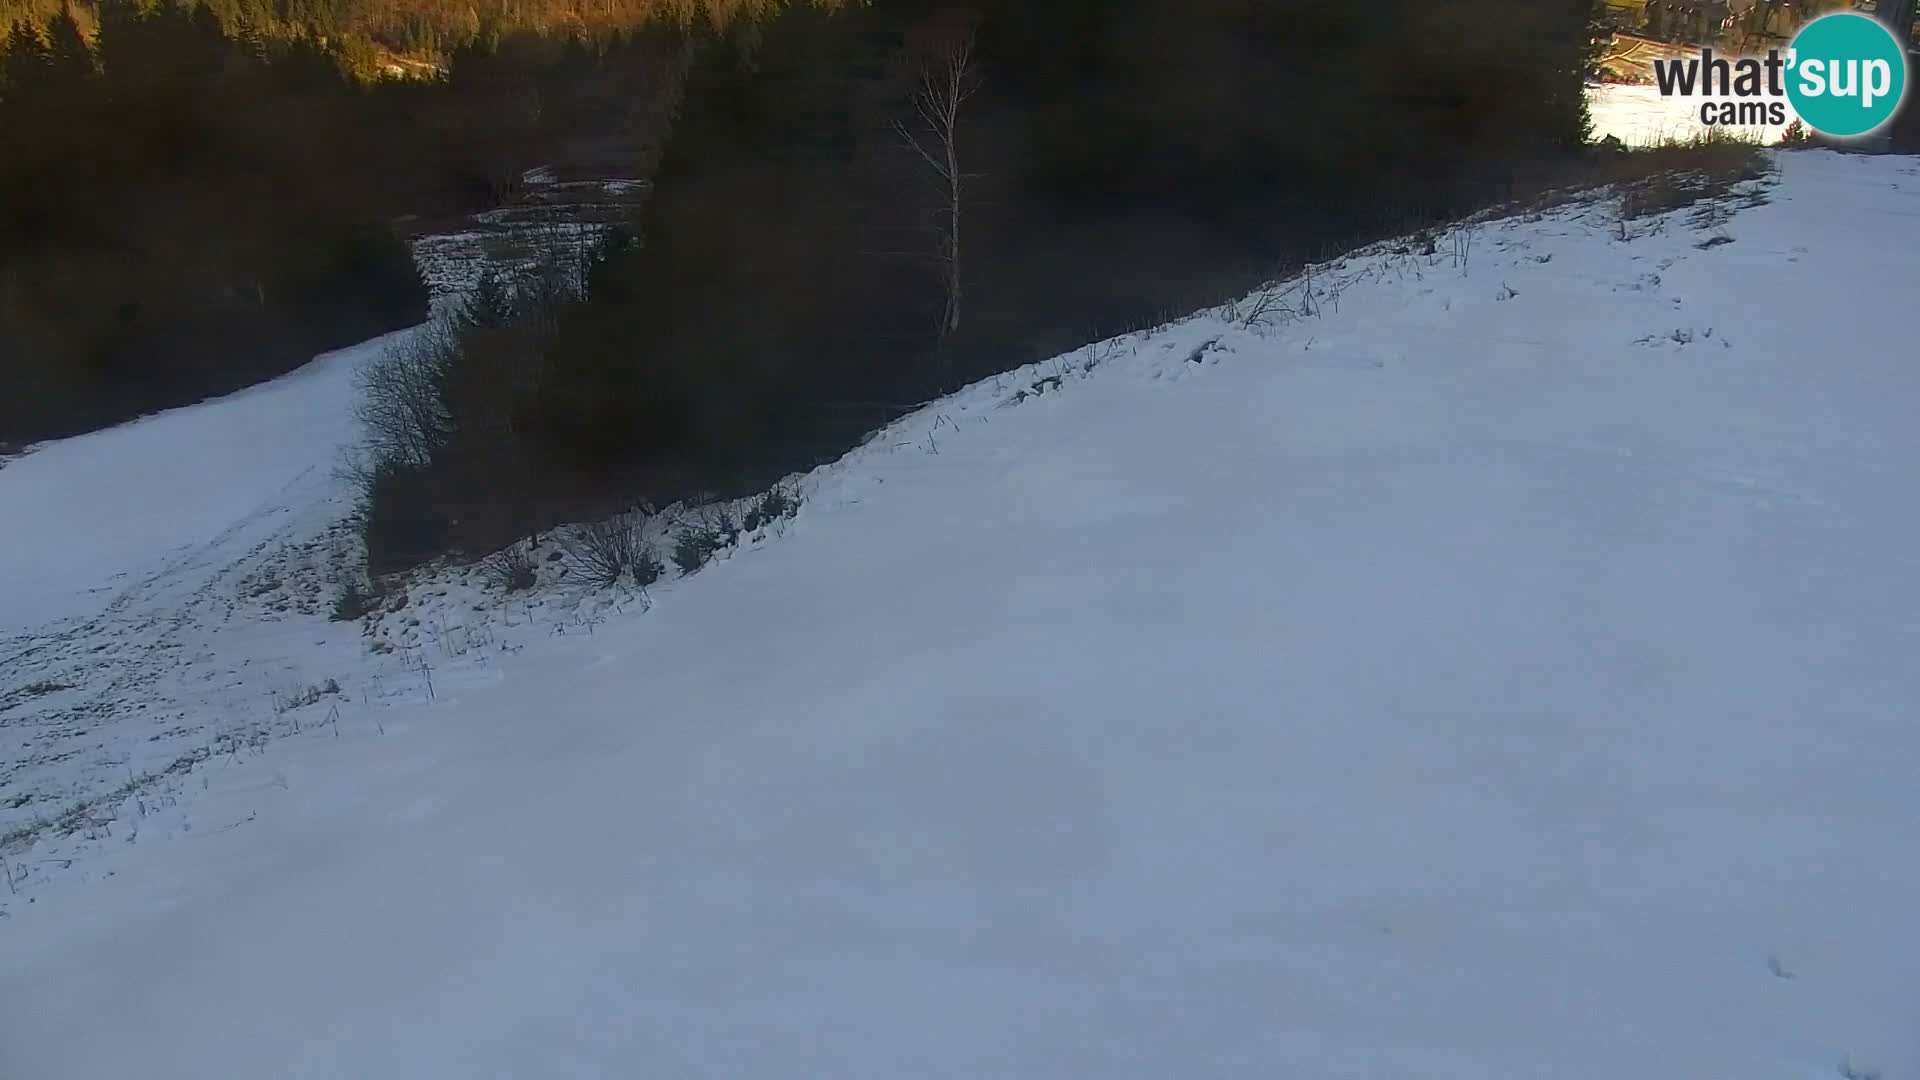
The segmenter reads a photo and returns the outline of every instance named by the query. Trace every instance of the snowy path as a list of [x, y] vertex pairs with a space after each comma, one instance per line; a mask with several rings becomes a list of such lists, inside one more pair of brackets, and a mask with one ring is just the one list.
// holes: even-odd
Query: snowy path
[[[46, 444], [0, 468], [0, 772], [0, 856], [15, 856], [15, 872], [29, 881], [64, 872], [113, 834], [120, 807], [177, 809], [193, 783], [187, 773], [200, 763], [264, 745], [325, 720], [334, 705], [357, 703], [361, 712], [426, 695], [413, 653], [368, 657], [360, 628], [324, 620], [353, 547], [347, 524], [354, 493], [336, 474], [343, 449], [354, 442], [353, 375], [367, 359], [409, 330], [318, 358], [288, 376], [203, 405], [171, 411], [101, 432]], [[521, 265], [532, 244], [585, 243], [636, 197], [637, 184], [622, 181], [562, 182], [544, 169], [528, 174], [525, 204], [476, 215], [471, 229], [415, 237], [415, 256], [440, 303], [466, 289], [489, 261]], [[394, 644], [421, 646], [426, 635], [401, 629]], [[167, 824], [169, 831], [191, 827], [184, 813]], [[311, 702], [317, 689], [339, 689]]]
[[1920, 392], [1907, 298], [1920, 226], [1920, 162], [1788, 154], [1770, 204], [1738, 212], [1712, 247], [1684, 214], [1635, 224], [1624, 243], [1604, 205], [1479, 227], [1465, 259], [1376, 251], [1319, 271], [1312, 315], [1247, 328], [1245, 304], [980, 386], [907, 421], [809, 480], [797, 523], [582, 636], [449, 587], [419, 618], [479, 618], [515, 650], [441, 675], [436, 700], [236, 755], [192, 801], [194, 830], [92, 851], [86, 873], [39, 881], [0, 918], [0, 1077], [73, 1078], [602, 1077], [1473, 1077], [1670, 1080], [1919, 1076], [1920, 734], [1912, 719], [1920, 644]]
[[[121, 788], [144, 790], [150, 802], [172, 798], [185, 766], [296, 724], [272, 700], [366, 668], [357, 627], [326, 622], [352, 492], [335, 475], [339, 449], [353, 439], [352, 376], [358, 365], [389, 338], [319, 358], [286, 378], [203, 405], [175, 410], [94, 434], [48, 444], [0, 471], [0, 502], [8, 522], [0, 537], [0, 837], [54, 820], [68, 839], [97, 833], [114, 815], [89, 803]], [[23, 861], [22, 874], [42, 860], [62, 864], [74, 854], [53, 843]]]

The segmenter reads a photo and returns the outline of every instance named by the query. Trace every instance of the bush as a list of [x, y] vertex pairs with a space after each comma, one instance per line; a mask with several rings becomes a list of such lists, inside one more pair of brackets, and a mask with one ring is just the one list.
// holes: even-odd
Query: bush
[[745, 515], [742, 524], [744, 531], [752, 533], [777, 521], [789, 519], [797, 513], [800, 500], [781, 485], [775, 485], [754, 502]]
[[508, 593], [520, 592], [532, 589], [537, 583], [537, 575], [532, 544], [522, 541], [492, 555], [481, 564], [482, 577], [489, 585]]
[[573, 567], [592, 585], [602, 588], [614, 587], [624, 579], [643, 589], [655, 583], [663, 573], [663, 567], [652, 545], [644, 537], [645, 518], [635, 510], [577, 527], [562, 542]]
[[461, 344], [452, 324], [443, 319], [413, 332], [380, 351], [356, 375], [357, 402], [354, 415], [363, 427], [363, 452], [376, 468], [425, 467], [451, 435], [451, 418], [443, 397], [444, 388], [461, 357]]
[[342, 582], [337, 588], [331, 614], [332, 621], [341, 622], [358, 621], [372, 610], [373, 596], [356, 581]]
[[359, 469], [362, 500], [359, 513], [369, 572], [379, 574], [412, 568], [445, 553], [451, 528], [446, 515], [438, 511], [438, 493], [432, 476], [425, 468], [382, 461]]
[[714, 555], [732, 545], [739, 534], [739, 529], [725, 511], [713, 511], [701, 520], [682, 529], [676, 537], [673, 558], [676, 566], [683, 576], [690, 575], [703, 568]]

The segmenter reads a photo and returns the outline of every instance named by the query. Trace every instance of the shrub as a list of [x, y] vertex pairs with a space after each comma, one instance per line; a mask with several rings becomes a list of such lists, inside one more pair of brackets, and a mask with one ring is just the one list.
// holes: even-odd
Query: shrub
[[283, 693], [279, 691], [271, 691], [271, 698], [276, 715], [308, 707], [317, 703], [327, 696], [339, 695], [341, 691], [337, 680], [329, 679], [324, 684], [312, 685]]
[[673, 559], [682, 576], [691, 575], [704, 567], [714, 555], [731, 545], [739, 534], [739, 528], [725, 511], [715, 511], [683, 529], [676, 537]]
[[451, 419], [442, 393], [461, 358], [461, 343], [454, 326], [444, 319], [417, 330], [379, 352], [355, 377], [359, 398], [354, 415], [364, 429], [364, 451], [376, 468], [424, 467], [451, 435]]
[[745, 532], [752, 533], [777, 521], [791, 518], [797, 513], [799, 506], [798, 498], [781, 485], [776, 485], [757, 499], [745, 514], [742, 525]]
[[609, 588], [628, 578], [642, 590], [655, 583], [663, 573], [663, 567], [652, 545], [644, 537], [645, 519], [638, 511], [629, 511], [577, 527], [562, 543], [572, 564], [587, 582], [597, 587]]
[[483, 578], [488, 584], [505, 592], [511, 593], [529, 590], [538, 583], [532, 544], [522, 540], [492, 555], [482, 563], [481, 570]]
[[431, 472], [424, 468], [384, 460], [359, 471], [357, 478], [362, 488], [360, 516], [368, 569], [375, 574], [409, 568], [430, 560], [446, 551], [450, 528], [446, 515], [439, 511], [440, 495]]
[[355, 621], [365, 616], [372, 608], [373, 596], [357, 582], [349, 581], [340, 584], [337, 588], [330, 619], [337, 622]]

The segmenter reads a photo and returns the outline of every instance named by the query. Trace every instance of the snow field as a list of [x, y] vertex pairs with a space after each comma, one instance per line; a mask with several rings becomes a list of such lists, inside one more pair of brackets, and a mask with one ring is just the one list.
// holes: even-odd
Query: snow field
[[[1373, 249], [1284, 286], [1264, 321], [1245, 302], [985, 383], [912, 417], [803, 481], [800, 518], [643, 602], [501, 601], [456, 578], [421, 583], [388, 640], [433, 662], [430, 702], [416, 672], [328, 652], [302, 672], [343, 668], [340, 717], [192, 769], [162, 827], [97, 841], [43, 840], [19, 862], [66, 850], [73, 872], [36, 872], [0, 920], [0, 1075], [190, 1077], [1163, 1077], [1172, 1076], [1793, 1078], [1920, 1075], [1911, 1024], [1920, 951], [1914, 647], [1920, 639], [1920, 505], [1908, 496], [1920, 453], [1907, 304], [1920, 165], [1818, 152], [1780, 155], [1780, 181], [1707, 247], [1684, 213], [1619, 226], [1605, 203], [1473, 227], [1467, 257]], [[355, 693], [376, 675], [397, 685], [385, 700]], [[92, 737], [131, 744], [129, 721]]]

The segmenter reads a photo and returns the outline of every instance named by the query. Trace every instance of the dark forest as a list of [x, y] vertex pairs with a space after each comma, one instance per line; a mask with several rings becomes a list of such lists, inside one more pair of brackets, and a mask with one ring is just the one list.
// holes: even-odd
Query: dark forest
[[426, 16], [446, 68], [419, 78], [365, 78], [338, 29], [385, 35], [393, 28], [352, 5], [315, 12], [115, 2], [13, 26], [0, 70], [0, 358], [0, 443], [64, 435], [235, 388], [294, 367], [315, 353], [424, 319], [428, 295], [393, 224], [402, 217], [465, 212], [511, 200], [520, 173], [587, 141], [653, 185], [639, 217], [609, 234], [585, 266], [558, 266], [534, 280], [491, 282], [449, 323], [387, 362], [412, 367], [405, 431], [376, 432], [362, 467], [370, 561], [391, 569], [454, 550], [478, 555], [558, 520], [624, 504], [745, 490], [840, 452], [894, 416], [964, 382], [1211, 303], [1354, 242], [1406, 231], [1536, 189], [1588, 153], [1582, 83], [1592, 56], [1594, 10], [1581, 0], [1209, 0], [1036, 4], [1011, 0], [875, 0], [868, 4], [633, 11], [590, 32], [559, 12], [458, 22], [450, 10]]

